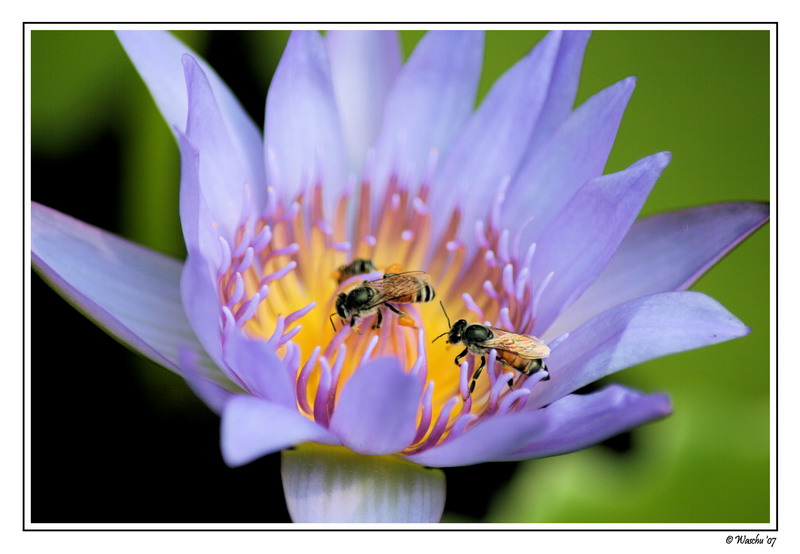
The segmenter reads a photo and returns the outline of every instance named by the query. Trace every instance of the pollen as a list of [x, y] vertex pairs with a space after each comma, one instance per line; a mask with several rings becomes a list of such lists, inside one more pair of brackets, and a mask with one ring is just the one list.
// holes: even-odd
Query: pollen
[[[489, 351], [486, 365], [472, 393], [469, 386], [481, 358], [471, 354], [455, 359], [465, 347], [431, 339], [449, 331], [448, 317], [525, 334], [533, 327], [535, 311], [531, 309], [547, 283], [532, 288], [526, 268], [535, 252], [535, 245], [523, 253], [494, 219], [462, 222], [458, 207], [450, 214], [433, 214], [427, 205], [428, 187], [411, 187], [394, 178], [377, 198], [368, 181], [352, 187], [352, 192], [325, 204], [320, 183], [290, 203], [279, 202], [270, 189], [266, 210], [239, 226], [233, 245], [221, 238], [222, 262], [217, 273], [218, 292], [222, 305], [223, 337], [239, 328], [251, 337], [267, 341], [294, 372], [297, 407], [306, 417], [327, 426], [343, 387], [363, 363], [379, 357], [392, 357], [424, 383], [417, 419], [417, 434], [405, 454], [420, 452], [461, 433], [485, 416], [522, 409], [533, 385], [547, 373], [541, 371], [527, 376], [500, 363], [494, 350]], [[414, 302], [396, 304], [398, 313], [385, 307], [358, 318], [354, 325], [338, 316], [335, 299], [364, 283], [383, 279], [386, 273], [427, 272], [432, 291]], [[337, 283], [338, 269], [356, 259], [371, 261], [375, 271], [348, 277]], [[468, 244], [459, 239], [461, 225], [472, 225], [474, 239]], [[448, 218], [440, 223], [434, 217]], [[442, 229], [435, 237], [434, 228]]]

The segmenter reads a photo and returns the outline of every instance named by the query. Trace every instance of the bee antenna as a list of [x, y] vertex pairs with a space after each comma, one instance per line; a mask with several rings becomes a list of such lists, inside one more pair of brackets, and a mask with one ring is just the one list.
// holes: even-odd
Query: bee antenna
[[440, 299], [440, 305], [443, 311], [448, 323], [448, 327], [451, 328], [452, 328], [452, 324], [451, 323], [448, 315], [446, 311], [442, 301]]
[[332, 313], [331, 315], [330, 313], [329, 320], [330, 322], [334, 331], [335, 332], [336, 332], [335, 325], [333, 322], [333, 315], [336, 315], [336, 313]]
[[449, 332], [450, 331], [446, 331], [438, 336], [432, 340], [432, 343], [439, 339], [440, 338], [448, 334]]

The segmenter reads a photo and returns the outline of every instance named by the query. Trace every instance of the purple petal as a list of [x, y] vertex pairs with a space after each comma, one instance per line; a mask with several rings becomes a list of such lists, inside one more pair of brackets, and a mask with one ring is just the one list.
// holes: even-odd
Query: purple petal
[[386, 98], [402, 64], [399, 38], [395, 31], [328, 31], [325, 40], [330, 58], [332, 80], [349, 154], [351, 170], [355, 172], [361, 168], [367, 151], [375, 142], [381, 125]]
[[182, 132], [176, 131], [181, 156], [180, 217], [184, 238], [188, 251], [196, 252], [206, 260], [211, 270], [215, 270], [220, 266], [221, 260], [219, 233], [214, 226], [214, 222], [200, 184], [200, 156], [197, 150]]
[[232, 333], [225, 342], [224, 357], [230, 368], [247, 386], [251, 392], [273, 403], [293, 408], [297, 407], [293, 384], [289, 376], [289, 370], [275, 352], [264, 340], [247, 338], [242, 332], [238, 331]]
[[546, 101], [537, 122], [530, 140], [525, 158], [530, 158], [541, 145], [571, 113], [574, 103], [579, 81], [584, 52], [591, 31], [564, 31], [561, 38], [557, 57], [549, 84]]
[[[463, 219], [469, 221], [486, 215], [486, 206], [490, 205], [502, 180], [515, 174], [545, 100], [561, 36], [559, 31], [548, 35], [526, 56], [505, 73], [494, 85], [480, 107], [457, 138], [436, 175], [431, 191], [431, 207], [436, 212], [449, 213], [456, 202], [461, 201]], [[448, 220], [440, 218], [442, 228]]]
[[665, 355], [703, 347], [746, 335], [750, 330], [715, 300], [701, 293], [685, 291], [662, 293], [636, 299], [615, 307], [597, 316], [570, 334], [553, 352], [547, 362], [551, 379], [538, 383], [529, 400], [526, 408], [537, 408], [548, 404], [583, 386], [619, 370]]
[[401, 170], [412, 184], [424, 172], [433, 148], [444, 154], [468, 119], [472, 111], [481, 69], [483, 45], [483, 33], [466, 31], [430, 31], [424, 36], [399, 74], [387, 100], [383, 124], [376, 146], [376, 165], [370, 177], [378, 195], [383, 189], [389, 176]]
[[462, 434], [433, 448], [414, 455], [406, 456], [408, 460], [423, 465], [435, 467], [446, 467], [470, 465], [502, 459], [521, 445], [526, 444], [546, 431], [546, 424], [542, 409], [534, 412], [518, 412], [500, 416], [491, 417], [479, 422]]
[[210, 272], [207, 261], [200, 255], [194, 252], [189, 252], [180, 281], [180, 294], [185, 312], [194, 333], [217, 366], [225, 371], [226, 365], [223, 360], [221, 344], [222, 333], [221, 318], [221, 310], [213, 276]]
[[179, 354], [179, 358], [181, 371], [186, 382], [196, 395], [213, 411], [219, 415], [223, 410], [225, 405], [235, 394], [206, 377], [200, 366], [200, 362], [194, 358], [191, 352], [184, 349]]
[[592, 317], [614, 306], [635, 298], [655, 293], [688, 288], [707, 270], [769, 219], [769, 204], [740, 202], [706, 206], [661, 214], [635, 222], [606, 268], [584, 294], [559, 317], [545, 337], [556, 337], [577, 327]]
[[243, 160], [247, 168], [248, 179], [252, 186], [254, 199], [260, 205], [264, 202], [266, 180], [260, 131], [241, 106], [230, 90], [209, 65], [199, 56], [169, 33], [164, 31], [118, 31], [117, 36], [148, 87], [158, 107], [171, 129], [184, 130], [187, 119], [188, 104], [182, 56], [188, 53], [197, 61], [208, 79], [226, 128], [239, 158]]
[[243, 218], [246, 195], [245, 188], [249, 182], [246, 166], [236, 150], [235, 145], [226, 128], [209, 82], [205, 74], [194, 58], [186, 54], [183, 58], [189, 101], [186, 136], [199, 155], [198, 179], [202, 196], [207, 200], [211, 215], [220, 228], [220, 232], [229, 242], [233, 242], [236, 230]]
[[542, 409], [523, 411], [487, 419], [456, 438], [417, 455], [407, 456], [412, 462], [435, 467], [444, 467], [468, 465], [492, 461], [518, 460], [562, 454], [584, 448], [635, 426], [669, 415], [671, 410], [668, 397], [663, 394], [646, 395], [618, 385], [614, 385], [590, 395], [569, 395]]
[[255, 397], [240, 395], [229, 400], [224, 407], [221, 425], [221, 448], [224, 462], [231, 467], [243, 465], [265, 455], [308, 441], [314, 441], [335, 444], [336, 440], [329, 432], [301, 414], [295, 409], [275, 404]]
[[404, 372], [395, 358], [382, 358], [362, 365], [344, 386], [331, 420], [330, 429], [339, 436], [345, 446], [362, 454], [380, 455], [398, 452], [410, 444], [414, 437], [416, 429], [416, 419], [422, 392], [422, 384], [418, 378]]
[[554, 218], [552, 225], [537, 244], [536, 252], [530, 270], [530, 281], [534, 290], [552, 271], [553, 275], [536, 310], [536, 323], [533, 334], [541, 335], [563, 309], [575, 300], [598, 276], [614, 254], [640, 210], [655, 183], [671, 158], [670, 153], [659, 153], [639, 161], [623, 171], [593, 179], [580, 188], [561, 214]]
[[546, 431], [509, 455], [502, 458], [504, 460], [518, 460], [558, 455], [582, 449], [650, 421], [668, 416], [671, 412], [669, 397], [665, 394], [653, 394], [649, 395], [618, 385], [612, 385], [599, 391], [586, 395], [569, 395], [536, 412], [543, 412], [546, 419]]
[[346, 184], [347, 154], [334, 92], [326, 49], [321, 35], [315, 31], [297, 31], [292, 33], [270, 85], [266, 106], [265, 145], [272, 186], [288, 200], [317, 183], [324, 184], [327, 200], [336, 197]]
[[615, 84], [591, 97], [570, 115], [544, 145], [526, 162], [510, 186], [506, 198], [514, 201], [505, 203], [504, 212], [506, 221], [526, 222], [531, 216], [536, 217], [524, 231], [523, 244], [535, 242], [550, 225], [553, 217], [565, 207], [575, 192], [587, 181], [602, 174], [622, 116], [635, 85], [635, 78], [631, 77]]
[[31, 207], [31, 230], [32, 262], [37, 271], [68, 301], [117, 339], [159, 364], [179, 372], [179, 350], [184, 347], [201, 359], [208, 359], [193, 333], [180, 302], [179, 288], [181, 265], [178, 261], [127, 241], [34, 202]]

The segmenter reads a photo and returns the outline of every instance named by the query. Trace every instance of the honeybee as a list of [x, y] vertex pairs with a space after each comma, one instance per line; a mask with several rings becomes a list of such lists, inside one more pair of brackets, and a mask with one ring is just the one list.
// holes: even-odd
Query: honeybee
[[[486, 356], [491, 348], [496, 351], [496, 358], [498, 362], [528, 376], [540, 370], [546, 371], [547, 367], [544, 361], [550, 354], [550, 348], [534, 336], [515, 333], [501, 329], [478, 324], [468, 324], [465, 319], [459, 319], [452, 326], [445, 310], [445, 314], [450, 330], [436, 337], [432, 342], [446, 335], [448, 344], [462, 343], [467, 347], [456, 356], [454, 361], [456, 366], [460, 366], [460, 360], [469, 353], [481, 356], [481, 362], [474, 374], [470, 386], [470, 394], [474, 389], [478, 378], [486, 363]], [[509, 387], [513, 386], [513, 380], [508, 380]], [[548, 374], [543, 380], [549, 380]]]
[[339, 286], [346, 280], [357, 275], [371, 273], [376, 271], [376, 267], [371, 260], [358, 258], [348, 264], [342, 265], [334, 272], [333, 276]]
[[[357, 319], [377, 312], [377, 319], [373, 328], [377, 329], [381, 327], [383, 316], [381, 308], [384, 306], [400, 316], [399, 324], [406, 326], [411, 326], [415, 324], [414, 320], [396, 308], [391, 302], [402, 304], [410, 303], [429, 302], [435, 297], [435, 292], [430, 283], [430, 277], [426, 272], [418, 271], [411, 271], [399, 273], [385, 273], [382, 279], [371, 281], [363, 281], [361, 285], [353, 289], [348, 293], [339, 293], [336, 302], [336, 313], [345, 322], [349, 321], [351, 327], [355, 325]], [[331, 323], [333, 324], [332, 317], [336, 314], [331, 314]]]

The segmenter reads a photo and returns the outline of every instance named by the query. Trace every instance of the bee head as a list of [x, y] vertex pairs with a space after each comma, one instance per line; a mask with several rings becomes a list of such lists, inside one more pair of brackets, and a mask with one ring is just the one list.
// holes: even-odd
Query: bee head
[[336, 303], [335, 304], [336, 312], [342, 320], [347, 320], [348, 314], [346, 306], [346, 302], [347, 296], [345, 293], [340, 293], [337, 297]]
[[463, 319], [458, 319], [452, 326], [448, 334], [448, 343], [452, 344], [456, 344], [461, 342], [463, 335], [464, 331], [467, 327], [467, 322]]
[[480, 344], [492, 338], [493, 334], [489, 328], [483, 325], [477, 324], [471, 324], [463, 330], [463, 335], [462, 340], [467, 344]]
[[354, 260], [353, 265], [354, 274], [369, 273], [376, 270], [375, 266], [371, 260], [363, 259], [358, 259]]

